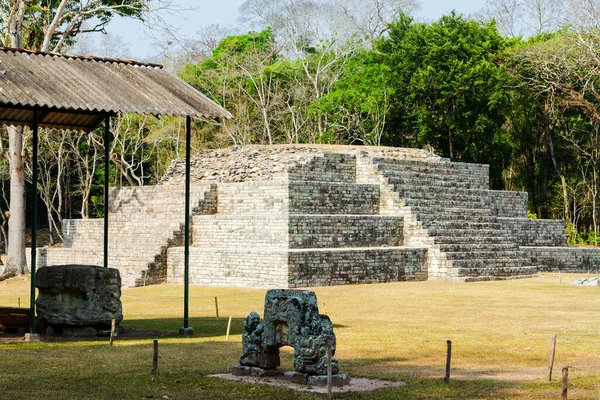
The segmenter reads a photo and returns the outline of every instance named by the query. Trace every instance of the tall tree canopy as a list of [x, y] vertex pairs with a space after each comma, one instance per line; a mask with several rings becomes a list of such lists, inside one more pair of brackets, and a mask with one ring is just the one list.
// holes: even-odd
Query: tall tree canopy
[[378, 48], [385, 56], [385, 61], [391, 72], [391, 82], [394, 89], [389, 118], [387, 143], [399, 146], [422, 147], [431, 146], [446, 156], [457, 161], [492, 163], [502, 171], [503, 160], [510, 156], [509, 144], [502, 128], [505, 118], [503, 112], [507, 102], [505, 87], [508, 77], [506, 73], [494, 63], [493, 58], [510, 44], [500, 36], [492, 23], [480, 24], [474, 21], [468, 21], [452, 13], [431, 24], [416, 23], [409, 17], [403, 15], [397, 21], [390, 25], [389, 36], [379, 43]]

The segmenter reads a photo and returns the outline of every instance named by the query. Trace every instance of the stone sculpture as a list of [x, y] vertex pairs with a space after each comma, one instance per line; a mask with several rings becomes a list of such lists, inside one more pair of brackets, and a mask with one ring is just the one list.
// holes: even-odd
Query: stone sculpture
[[[292, 346], [294, 350], [294, 370], [299, 373], [310, 375], [326, 375], [328, 366], [327, 353], [328, 348], [332, 347], [332, 356], [335, 352], [336, 340], [331, 321], [328, 316], [319, 314], [317, 299], [315, 293], [309, 290], [290, 290], [276, 289], [267, 291], [265, 300], [264, 315], [264, 320], [261, 324], [259, 314], [253, 311], [245, 320], [244, 331], [242, 338], [243, 349], [240, 364], [236, 369], [242, 374], [250, 368], [258, 368], [264, 370], [273, 370], [280, 365], [279, 348], [283, 346]], [[337, 359], [332, 357], [332, 374], [337, 374], [338, 370]]]
[[115, 319], [117, 324], [123, 320], [121, 299], [121, 279], [118, 269], [81, 265], [63, 265], [59, 266], [40, 268], [37, 273], [36, 287], [40, 290], [36, 301], [38, 321], [46, 327], [58, 332], [66, 329], [81, 328], [82, 332], [90, 332], [96, 329], [110, 329], [112, 320]]

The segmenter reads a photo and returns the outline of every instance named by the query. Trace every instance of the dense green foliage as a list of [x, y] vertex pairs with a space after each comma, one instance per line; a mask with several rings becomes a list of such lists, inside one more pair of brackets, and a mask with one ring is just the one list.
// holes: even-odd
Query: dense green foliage
[[444, 156], [457, 161], [488, 163], [497, 167], [492, 170], [495, 187], [500, 185], [500, 174], [510, 157], [511, 145], [503, 128], [508, 97], [505, 87], [509, 76], [493, 62], [495, 57], [509, 45], [509, 41], [499, 36], [493, 24], [482, 25], [453, 14], [431, 24], [415, 23], [405, 15], [390, 26], [389, 37], [381, 41], [379, 48], [384, 55], [384, 61], [391, 70], [391, 83], [395, 90], [387, 132], [387, 142], [393, 145], [409, 147], [431, 147]]

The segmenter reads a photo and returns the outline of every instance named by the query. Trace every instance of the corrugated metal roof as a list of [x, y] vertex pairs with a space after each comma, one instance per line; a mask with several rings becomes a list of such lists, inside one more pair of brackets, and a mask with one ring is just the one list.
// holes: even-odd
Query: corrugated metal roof
[[92, 129], [100, 124], [104, 115], [114, 115], [118, 113], [130, 113], [181, 116], [215, 119], [232, 118], [228, 112], [182, 80], [170, 74], [159, 65], [125, 60], [35, 52], [20, 49], [0, 48], [0, 124], [30, 125], [32, 121], [34, 106], [40, 110], [40, 127], [75, 129]]

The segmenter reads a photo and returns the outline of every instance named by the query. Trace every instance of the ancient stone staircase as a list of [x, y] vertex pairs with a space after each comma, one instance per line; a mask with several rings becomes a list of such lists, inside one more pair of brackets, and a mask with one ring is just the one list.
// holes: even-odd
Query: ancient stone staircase
[[[488, 190], [489, 172], [487, 165], [455, 163], [421, 150], [354, 146], [256, 146], [209, 151], [192, 160], [192, 199], [190, 263], [190, 284], [280, 288], [431, 279], [466, 281], [493, 280], [527, 277], [546, 270], [595, 271], [600, 265], [600, 252], [596, 249], [576, 249], [565, 247], [564, 221], [527, 219], [527, 193]], [[111, 188], [109, 223], [109, 265], [120, 270], [124, 286], [164, 282], [183, 283], [184, 167], [176, 160], [158, 186]], [[102, 220], [66, 220], [63, 226], [64, 248], [47, 248], [38, 259], [38, 266], [69, 264], [102, 265]]]
[[469, 281], [502, 279], [532, 276], [537, 271], [536, 267], [529, 266], [530, 261], [511, 235], [510, 231], [504, 228], [490, 209], [488, 197], [490, 192], [487, 188], [487, 166], [475, 164], [465, 164], [446, 161], [432, 162], [384, 158], [373, 158], [373, 163], [403, 201], [406, 211], [414, 215], [439, 250], [444, 253], [447, 265], [442, 267], [446, 270], [445, 279]]
[[[261, 287], [297, 287], [422, 279], [426, 278], [425, 248], [405, 248], [403, 238], [403, 217], [380, 215], [380, 189], [378, 184], [356, 184], [355, 155], [325, 153], [291, 166], [280, 180], [219, 184], [215, 196], [219, 199], [216, 213], [193, 216], [193, 244], [190, 249], [191, 283], [218, 285], [235, 285]], [[169, 281], [181, 282], [182, 248], [171, 248], [169, 252]]]

